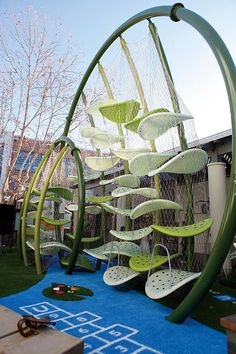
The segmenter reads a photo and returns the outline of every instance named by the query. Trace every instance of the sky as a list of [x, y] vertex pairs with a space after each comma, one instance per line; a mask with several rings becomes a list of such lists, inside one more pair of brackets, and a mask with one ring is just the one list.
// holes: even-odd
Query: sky
[[[175, 23], [166, 17], [155, 20], [166, 53], [177, 90], [188, 109], [194, 116], [197, 133], [199, 138], [209, 136], [231, 128], [230, 115], [226, 91], [221, 73], [213, 54], [201, 36], [190, 26], [182, 21]], [[171, 5], [175, 2], [166, 1], [142, 0], [121, 0], [117, 1], [99, 0], [19, 0], [0, 0], [0, 12], [9, 11], [18, 13], [30, 6], [41, 12], [45, 12], [48, 18], [60, 20], [66, 32], [71, 33], [72, 41], [82, 54], [80, 66], [80, 70], [85, 71], [93, 57], [104, 42], [114, 30], [129, 18], [139, 12], [149, 8], [164, 5]], [[236, 43], [235, 39], [236, 29], [235, 15], [236, 11], [236, 0], [230, 0], [219, 1], [213, 0], [187, 0], [182, 2], [185, 7], [197, 13], [209, 22], [215, 29], [224, 41], [234, 61], [236, 57]], [[135, 42], [147, 35], [147, 29], [142, 25], [137, 25], [136, 31], [129, 30], [124, 35], [128, 42]]]

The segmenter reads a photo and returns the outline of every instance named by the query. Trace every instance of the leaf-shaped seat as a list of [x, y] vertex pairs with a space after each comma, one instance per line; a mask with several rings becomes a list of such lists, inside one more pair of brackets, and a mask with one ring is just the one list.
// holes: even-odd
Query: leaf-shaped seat
[[153, 188], [143, 187], [145, 188], [136, 188], [136, 189], [125, 187], [119, 187], [112, 191], [112, 196], [118, 198], [116, 197], [121, 197], [126, 195], [130, 195], [134, 194], [143, 196], [145, 197], [154, 199], [159, 197], [159, 193]]
[[112, 255], [116, 255], [118, 254], [130, 257], [137, 254], [141, 253], [141, 251], [140, 246], [132, 242], [124, 241], [120, 242], [117, 243], [119, 244], [115, 244], [110, 250], [105, 250], [103, 253], [109, 257], [110, 253]]
[[134, 271], [128, 267], [122, 266], [118, 265], [120, 266], [114, 266], [109, 268], [104, 272], [103, 279], [105, 283], [106, 284], [110, 286], [117, 286], [123, 284], [136, 277], [140, 275], [140, 273]]
[[170, 160], [168, 161], [160, 167], [149, 172], [148, 175], [151, 176], [155, 175], [159, 173], [164, 172], [179, 174], [190, 174], [195, 173], [201, 170], [206, 166], [208, 159], [207, 153], [203, 150], [196, 148], [192, 148], [194, 149], [187, 150], [182, 152]]
[[[81, 238], [81, 242], [84, 243], [92, 243], [100, 240], [102, 238], [99, 236], [89, 237], [91, 236], [85, 237], [85, 236]], [[72, 240], [74, 241], [75, 240], [75, 236], [72, 234], [67, 233], [66, 236]]]
[[99, 108], [101, 106], [106, 105], [104, 106], [111, 104], [116, 103], [116, 101], [112, 99], [109, 100], [103, 101], [101, 101], [97, 102], [90, 105], [86, 108], [86, 112], [91, 115], [93, 116], [100, 115]]
[[[26, 235], [29, 236], [36, 234], [35, 233], [35, 225], [28, 224], [26, 227]], [[42, 229], [41, 227], [40, 229], [40, 234], [47, 234], [47, 231]]]
[[52, 219], [45, 216], [41, 216], [41, 220], [50, 225], [59, 226], [65, 225], [71, 223], [71, 221], [69, 220], [63, 220], [65, 219], [60, 220]]
[[136, 176], [144, 176], [148, 174], [152, 170], [156, 169], [163, 164], [168, 160], [173, 157], [173, 154], [162, 154], [155, 152], [149, 152], [147, 153], [142, 153], [136, 156], [129, 161], [129, 169], [132, 174]]
[[168, 131], [169, 129], [186, 120], [192, 119], [194, 118], [190, 115], [183, 114], [179, 113], [165, 112], [159, 112], [152, 114], [145, 118], [141, 121], [137, 131], [141, 138], [145, 140], [153, 140], [157, 138]]
[[140, 204], [131, 211], [130, 215], [129, 215], [131, 219], [135, 219], [141, 216], [151, 212], [158, 211], [156, 210], [169, 209], [182, 210], [182, 206], [177, 203], [169, 200], [161, 199], [158, 199], [154, 200], [146, 201]]
[[[62, 250], [66, 251], [70, 253], [72, 252], [71, 248], [70, 248], [62, 243], [53, 241], [49, 241], [51, 242], [41, 242], [40, 245], [40, 254], [46, 256], [54, 255], [55, 254]], [[31, 249], [35, 251], [34, 242], [32, 241], [27, 240], [26, 243]]]
[[115, 246], [120, 242], [116, 241], [112, 241], [100, 246], [95, 248], [89, 249], [83, 249], [83, 252], [95, 258], [102, 260], [108, 260], [108, 258], [104, 253], [104, 252], [109, 251], [114, 247], [118, 248]]
[[151, 115], [158, 112], [170, 112], [165, 108], [157, 108], [141, 116], [139, 116], [135, 118], [131, 121], [124, 124], [125, 128], [135, 133], [137, 133], [138, 128], [142, 120]]
[[106, 185], [112, 183], [116, 184], [116, 185], [124, 187], [137, 188], [140, 186], [140, 181], [138, 177], [131, 174], [125, 174], [111, 179], [109, 180], [104, 180], [100, 181], [100, 185]]
[[[77, 267], [81, 269], [93, 272], [95, 272], [95, 269], [92, 263], [83, 255], [79, 254], [76, 260], [75, 267]], [[68, 266], [69, 262], [69, 256], [63, 256], [60, 261], [61, 265], [65, 267]]]
[[[89, 182], [97, 179], [100, 178], [101, 174], [101, 172], [95, 172], [95, 173], [87, 175], [84, 175], [84, 180], [85, 182]], [[71, 175], [67, 177], [67, 180], [71, 183], [78, 183], [78, 176]]]
[[122, 215], [126, 216], [130, 216], [130, 215], [132, 211], [132, 209], [126, 209], [115, 207], [111, 205], [106, 203], [102, 203], [101, 206], [108, 212], [114, 214]]
[[166, 235], [176, 237], [190, 237], [195, 236], [204, 232], [208, 230], [211, 226], [213, 222], [214, 221], [210, 218], [198, 222], [190, 225], [182, 226], [175, 226], [171, 227], [165, 226], [156, 225], [152, 225], [150, 226], [154, 229], [152, 230], [158, 231]]
[[105, 203], [112, 200], [113, 198], [113, 197], [109, 195], [110, 196], [90, 196], [86, 197], [86, 199], [88, 202], [100, 204], [103, 203]]
[[49, 186], [47, 191], [50, 193], [52, 193], [57, 196], [60, 197], [69, 201], [73, 200], [73, 194], [70, 189], [67, 188], [63, 186], [51, 186], [50, 188]]
[[136, 117], [139, 111], [140, 107], [140, 103], [134, 100], [130, 100], [126, 101], [107, 104], [105, 104], [99, 107], [99, 110], [102, 115], [107, 119], [118, 124], [126, 123], [127, 122], [131, 120], [135, 117]]
[[96, 171], [105, 171], [113, 167], [118, 163], [120, 159], [118, 157], [110, 156], [96, 157], [98, 156], [90, 156], [85, 158], [85, 162], [87, 165], [87, 166]]
[[89, 206], [91, 205], [85, 207], [85, 212], [89, 214], [96, 215], [100, 214], [102, 210], [102, 208], [100, 206], [94, 205]]
[[129, 231], [124, 231], [110, 230], [111, 235], [112, 235], [117, 238], [122, 240], [131, 241], [139, 240], [146, 237], [153, 232], [151, 227], [146, 227], [141, 229]]
[[111, 149], [111, 152], [116, 156], [124, 160], [129, 160], [133, 158], [141, 153], [145, 153], [150, 152], [150, 148], [140, 148], [132, 149], [118, 148], [116, 149]]
[[95, 127], [85, 127], [80, 130], [81, 136], [85, 138], [92, 138], [94, 135], [99, 134], [104, 132], [100, 129]]
[[91, 140], [91, 144], [97, 149], [104, 149], [108, 148], [113, 145], [119, 142], [120, 142], [121, 138], [119, 136], [105, 132], [101, 132], [103, 133], [98, 133], [92, 136], [90, 142]]
[[[149, 270], [150, 266], [151, 259], [151, 255], [148, 253], [144, 253], [142, 254], [136, 255], [130, 258], [129, 263], [130, 268], [135, 271], [140, 272], [145, 272]], [[167, 262], [168, 262], [168, 256], [156, 255], [154, 255], [152, 261], [152, 269], [156, 268]], [[176, 258], [176, 257], [180, 256], [180, 253], [177, 253], [170, 256], [170, 259]]]
[[168, 295], [187, 283], [199, 277], [201, 273], [195, 273], [181, 270], [177, 269], [171, 269], [171, 273], [169, 269], [162, 269], [152, 274], [147, 281], [145, 287], [145, 291], [147, 296], [152, 299], [159, 299], [164, 297]]
[[66, 209], [71, 212], [75, 212], [78, 211], [78, 204], [70, 204], [66, 206]]

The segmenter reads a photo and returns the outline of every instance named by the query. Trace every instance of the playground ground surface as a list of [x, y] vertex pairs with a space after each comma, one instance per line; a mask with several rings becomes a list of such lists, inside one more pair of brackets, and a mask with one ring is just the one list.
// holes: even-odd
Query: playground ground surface
[[[175, 307], [179, 299], [176, 294], [168, 297], [159, 302], [153, 301], [142, 294], [141, 287], [127, 291], [119, 291], [104, 284], [102, 279], [103, 269], [95, 273], [75, 272], [69, 276], [64, 274], [64, 270], [60, 268], [57, 261], [53, 262], [45, 276], [36, 276], [34, 267], [23, 268], [22, 261], [13, 253], [0, 254], [0, 303], [21, 314], [31, 314], [41, 317], [48, 314], [57, 322], [56, 329], [85, 339], [85, 353], [178, 353], [227, 353], [225, 334], [219, 323], [220, 318], [235, 313], [236, 301], [236, 290], [228, 288], [216, 283], [193, 314], [191, 320], [189, 317], [181, 326], [171, 323], [164, 319], [171, 311], [170, 307]], [[60, 300], [60, 296], [50, 298], [43, 295], [43, 290], [50, 287], [52, 283], [87, 288], [93, 292], [93, 296], [82, 296], [83, 301], [66, 301]]]

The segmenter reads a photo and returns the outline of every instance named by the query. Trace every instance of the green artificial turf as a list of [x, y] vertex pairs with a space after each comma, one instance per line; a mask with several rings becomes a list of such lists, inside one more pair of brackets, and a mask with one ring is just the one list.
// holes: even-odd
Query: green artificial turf
[[20, 292], [30, 287], [42, 279], [45, 275], [37, 275], [35, 267], [31, 266], [25, 267], [22, 259], [18, 258], [17, 251], [13, 249], [11, 252], [7, 251], [4, 253], [0, 252], [0, 298], [3, 297]]
[[[201, 323], [221, 332], [225, 333], [225, 329], [220, 325], [220, 318], [231, 315], [236, 313], [236, 301], [225, 301], [227, 302], [220, 301], [214, 298], [214, 296], [219, 295], [227, 295], [236, 298], [236, 289], [229, 288], [224, 286], [217, 282], [216, 282], [192, 314], [191, 318]], [[176, 292], [158, 301], [159, 302], [171, 308], [176, 308], [181, 301], [184, 297], [180, 290], [179, 294]]]

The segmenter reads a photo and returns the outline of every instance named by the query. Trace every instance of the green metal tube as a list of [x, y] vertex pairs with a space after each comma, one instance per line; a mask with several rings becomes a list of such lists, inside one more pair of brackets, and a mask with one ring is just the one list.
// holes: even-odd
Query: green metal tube
[[42, 274], [42, 270], [40, 252], [40, 229], [41, 217], [43, 209], [45, 199], [49, 183], [54, 172], [56, 168], [65, 154], [68, 148], [69, 147], [65, 146], [63, 148], [58, 154], [49, 172], [45, 181], [44, 186], [41, 192], [39, 201], [36, 214], [35, 223], [34, 245], [35, 258], [36, 270], [38, 275]]
[[78, 180], [78, 190], [79, 194], [78, 203], [78, 215], [76, 227], [75, 238], [73, 243], [72, 252], [69, 259], [68, 265], [65, 272], [68, 275], [72, 273], [74, 267], [79, 253], [79, 249], [83, 232], [84, 221], [85, 207], [85, 185], [83, 169], [82, 161], [81, 161], [79, 149], [76, 147], [72, 140], [65, 136], [61, 136], [55, 143], [66, 143], [70, 147], [71, 151], [76, 163], [76, 167]]
[[33, 189], [38, 176], [42, 170], [43, 167], [47, 161], [51, 154], [54, 148], [53, 144], [46, 152], [40, 163], [37, 168], [35, 173], [32, 178], [29, 184], [22, 208], [21, 227], [20, 229], [21, 233], [21, 248], [24, 264], [26, 266], [28, 266], [28, 260], [26, 244], [26, 232], [27, 212], [30, 199], [31, 195]]
[[166, 319], [176, 323], [182, 323], [186, 318], [199, 303], [208, 291], [220, 270], [223, 264], [232, 243], [236, 231], [235, 218], [236, 212], [235, 185], [236, 187], [235, 178], [236, 157], [235, 150], [236, 128], [236, 76], [235, 65], [227, 48], [218, 34], [208, 22], [198, 15], [191, 11], [184, 8], [180, 8], [175, 10], [177, 18], [188, 23], [198, 31], [206, 41], [212, 50], [221, 70], [227, 91], [231, 114], [232, 132], [232, 163], [229, 190], [223, 217], [219, 231], [213, 248], [209, 257], [208, 261], [202, 274], [188, 295], [176, 310], [173, 311]]

